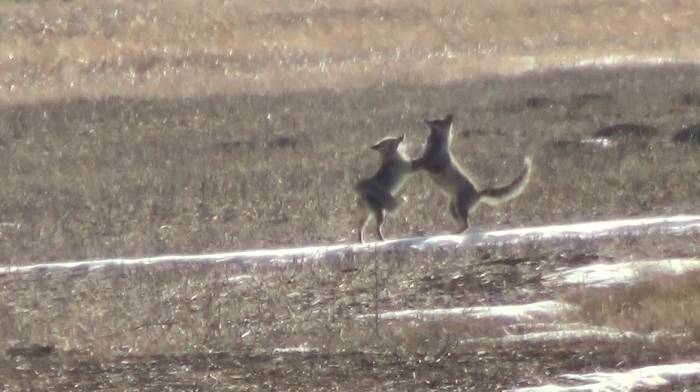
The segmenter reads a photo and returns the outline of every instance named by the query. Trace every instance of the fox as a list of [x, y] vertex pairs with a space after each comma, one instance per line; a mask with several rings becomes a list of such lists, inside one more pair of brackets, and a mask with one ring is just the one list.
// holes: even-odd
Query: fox
[[449, 113], [445, 118], [425, 121], [430, 130], [423, 155], [419, 158], [411, 161], [411, 171], [424, 170], [428, 172], [433, 182], [449, 200], [449, 213], [459, 226], [453, 234], [463, 234], [469, 227], [469, 213], [481, 202], [494, 206], [514, 199], [524, 191], [530, 179], [532, 171], [532, 159], [527, 155], [524, 160], [524, 170], [507, 186], [480, 189], [465, 169], [463, 169], [455, 159], [451, 151], [453, 120], [453, 116]]
[[376, 233], [380, 240], [384, 241], [383, 224], [387, 213], [395, 212], [403, 200], [398, 199], [396, 195], [401, 189], [411, 173], [413, 172], [411, 162], [398, 148], [405, 139], [405, 133], [398, 137], [387, 137], [374, 145], [370, 148], [377, 151], [381, 154], [381, 165], [375, 174], [371, 177], [362, 179], [357, 182], [354, 189], [358, 195], [358, 206], [360, 210], [361, 217], [358, 228], [358, 238], [360, 243], [364, 243], [363, 232], [371, 216], [374, 215], [377, 226]]

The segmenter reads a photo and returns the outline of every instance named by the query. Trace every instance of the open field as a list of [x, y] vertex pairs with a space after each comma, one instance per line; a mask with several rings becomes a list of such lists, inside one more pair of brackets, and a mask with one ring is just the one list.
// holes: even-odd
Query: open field
[[[485, 186], [506, 183], [520, 171], [524, 154], [533, 154], [535, 169], [529, 188], [517, 200], [499, 209], [481, 207], [472, 219], [480, 227], [532, 225], [629, 216], [681, 213], [698, 210], [698, 145], [670, 141], [679, 128], [700, 122], [700, 105], [686, 98], [700, 94], [688, 81], [700, 78], [700, 69], [689, 65], [564, 71], [447, 84], [439, 87], [403, 85], [339, 92], [319, 90], [275, 96], [242, 95], [164, 100], [112, 98], [3, 106], [0, 111], [3, 127], [0, 143], [7, 158], [0, 163], [5, 178], [0, 193], [3, 216], [1, 251], [6, 265], [34, 261], [136, 256], [164, 253], [192, 253], [251, 248], [354, 241], [355, 207], [352, 183], [375, 168], [376, 158], [367, 146], [387, 134], [407, 133], [410, 155], [418, 155], [426, 133], [422, 118], [453, 112], [457, 117], [454, 152]], [[405, 186], [409, 204], [387, 223], [389, 237], [444, 233], [453, 229], [443, 196], [432, 190], [427, 176], [417, 175]], [[576, 141], [592, 137], [599, 128], [622, 123], [640, 124], [657, 128], [656, 134], [619, 139], [609, 148]]]
[[[0, 45], [8, 55], [0, 59], [5, 84], [0, 90], [0, 171], [3, 175], [0, 191], [0, 263], [15, 265], [32, 261], [134, 256], [350, 241], [355, 218], [351, 184], [376, 166], [375, 157], [366, 147], [387, 134], [407, 133], [410, 155], [418, 154], [427, 131], [422, 119], [455, 113], [457, 132], [454, 151], [484, 186], [503, 183], [519, 172], [523, 154], [533, 154], [536, 167], [531, 186], [521, 199], [501, 209], [482, 208], [473, 221], [480, 226], [538, 224], [627, 216], [682, 213], [698, 209], [697, 156], [685, 143], [668, 143], [681, 127], [700, 123], [700, 91], [694, 84], [700, 69], [691, 65], [610, 68], [587, 67], [566, 71], [540, 71], [594, 60], [631, 59], [694, 61], [700, 34], [692, 2], [661, 1], [648, 4], [632, 1], [576, 3], [548, 0], [536, 6], [515, 1], [464, 3], [446, 0], [427, 6], [419, 2], [268, 2], [253, 6], [237, 2], [179, 0], [162, 4], [133, 2], [1, 3]], [[418, 176], [406, 186], [410, 204], [388, 224], [393, 237], [452, 230], [442, 197], [431, 190], [424, 176]], [[624, 140], [610, 149], [572, 143], [605, 127], [627, 123], [654, 127], [641, 141]], [[327, 71], [344, 57], [352, 58], [353, 75]], [[510, 59], [527, 56], [530, 67], [509, 66]], [[293, 73], [302, 68], [308, 78]], [[517, 73], [531, 68], [542, 72]]]
[[[564, 223], [696, 213], [700, 210], [700, 84], [698, 8], [695, 1], [500, 1], [490, 2], [344, 1], [193, 1], [147, 2], [141, 1], [0, 2], [0, 267], [47, 262], [172, 254], [192, 254], [355, 242], [356, 213], [352, 184], [377, 166], [370, 144], [387, 135], [407, 134], [409, 156], [419, 155], [427, 132], [423, 119], [455, 114], [454, 153], [484, 186], [505, 184], [520, 171], [524, 155], [533, 156], [535, 174], [523, 195], [499, 208], [481, 207], [472, 217], [472, 230], [486, 231]], [[611, 287], [550, 284], [552, 274], [598, 263], [697, 258], [700, 242], [697, 229], [542, 241], [476, 242], [464, 247], [446, 246], [345, 254], [341, 257], [272, 267], [228, 264], [127, 265], [96, 270], [0, 275], [0, 390], [461, 390], [492, 391], [560, 382], [559, 374], [619, 370], [700, 360], [700, 294], [697, 271], [677, 276], [648, 270], [633, 281]], [[444, 198], [421, 173], [406, 184], [407, 202], [385, 227], [390, 238], [442, 235], [453, 229]], [[532, 304], [542, 301], [564, 302], [568, 311], [534, 320], [509, 320], [456, 316], [426, 319], [381, 319], [383, 312]], [[697, 379], [668, 386], [674, 390], [697, 388]]]
[[636, 59], [675, 61], [696, 61], [700, 28], [697, 24], [697, 3], [693, 0], [658, 0], [653, 2], [592, 0], [584, 1], [541, 0], [532, 3], [513, 0], [462, 2], [457, 0], [419, 1], [332, 0], [258, 1], [253, 3], [237, 0], [177, 0], [160, 2], [74, 0], [69, 2], [0, 2], [0, 20], [4, 21], [0, 38], [0, 70], [0, 101], [14, 102], [79, 97], [99, 98], [104, 96], [157, 97], [207, 96], [214, 94], [264, 93], [276, 95], [319, 88], [346, 90], [406, 82], [419, 85], [438, 84], [480, 76], [575, 65], [582, 62]]

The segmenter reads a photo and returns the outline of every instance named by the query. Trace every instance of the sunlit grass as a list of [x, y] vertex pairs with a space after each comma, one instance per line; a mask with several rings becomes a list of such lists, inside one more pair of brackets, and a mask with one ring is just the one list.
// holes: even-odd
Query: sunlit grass
[[7, 102], [26, 102], [74, 97], [172, 97], [253, 92], [271, 94], [320, 88], [343, 89], [409, 81], [433, 85], [488, 75], [567, 66], [598, 59], [606, 61], [653, 60], [697, 61], [694, 45], [700, 33], [694, 28], [692, 8], [666, 0], [651, 4], [630, 1], [588, 2], [585, 6], [551, 0], [535, 5], [510, 0], [465, 3], [449, 0], [427, 3], [417, 2], [283, 2], [275, 1], [251, 4], [210, 0], [200, 3], [173, 0], [165, 4], [134, 2], [24, 2], [0, 5], [6, 33], [0, 36], [0, 48], [6, 55], [0, 61], [5, 73], [0, 100]]
[[640, 277], [641, 281], [630, 286], [592, 290], [579, 290], [571, 292], [568, 297], [570, 301], [582, 307], [581, 317], [584, 321], [594, 324], [611, 326], [626, 330], [632, 330], [646, 333], [664, 331], [686, 334], [693, 339], [700, 337], [700, 291], [699, 287], [700, 273], [690, 272], [680, 276], [671, 276], [661, 273], [646, 273]]

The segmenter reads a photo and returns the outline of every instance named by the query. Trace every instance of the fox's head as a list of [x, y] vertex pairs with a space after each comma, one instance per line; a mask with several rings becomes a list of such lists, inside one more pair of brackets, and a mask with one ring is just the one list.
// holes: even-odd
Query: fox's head
[[425, 120], [426, 124], [430, 128], [430, 132], [428, 140], [429, 143], [440, 143], [437, 145], [446, 145], [450, 144], [453, 116], [449, 114], [442, 119], [429, 120]]
[[426, 124], [430, 129], [432, 135], [433, 133], [443, 135], [449, 133], [452, 127], [453, 116], [449, 113], [445, 118], [441, 119], [429, 120], [425, 120]]
[[380, 141], [371, 147], [374, 151], [375, 150], [379, 152], [384, 156], [389, 156], [397, 152], [400, 144], [404, 141], [405, 136], [403, 133], [401, 136], [393, 138], [392, 137], [386, 138]]

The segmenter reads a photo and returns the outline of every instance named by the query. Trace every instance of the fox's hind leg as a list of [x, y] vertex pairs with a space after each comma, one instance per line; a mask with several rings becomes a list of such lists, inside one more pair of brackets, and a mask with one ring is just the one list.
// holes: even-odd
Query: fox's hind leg
[[373, 206], [371, 207], [375, 218], [377, 226], [377, 234], [380, 240], [384, 241], [383, 229], [383, 225], [385, 217], [385, 213], [383, 209], [381, 207], [377, 206]]
[[454, 232], [454, 234], [459, 234], [463, 232], [468, 229], [468, 209], [464, 204], [460, 202], [459, 198], [453, 198], [449, 203], [449, 210], [450, 214], [455, 221], [460, 224], [459, 229]]
[[[469, 227], [468, 216], [468, 210], [464, 211], [464, 215], [460, 215], [460, 217], [458, 221], [460, 224], [459, 228], [453, 233], [456, 234], [461, 234], [465, 232]], [[462, 214], [461, 211], [460, 214]]]
[[478, 200], [473, 192], [471, 192], [458, 195], [450, 206], [451, 213], [460, 226], [453, 234], [463, 234], [469, 227], [469, 223], [468, 219], [470, 210]]
[[370, 215], [367, 210], [363, 210], [361, 218], [358, 227], [358, 238], [360, 243], [364, 243], [363, 234], [363, 232], [365, 228], [370, 217]]
[[457, 210], [456, 203], [456, 199], [452, 199], [449, 203], [449, 211], [452, 218], [456, 221], [457, 221], [461, 218], [459, 218], [459, 214]]

